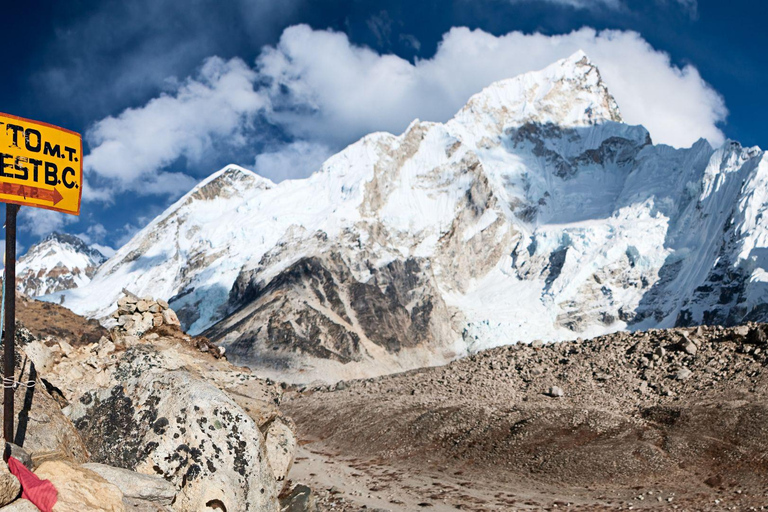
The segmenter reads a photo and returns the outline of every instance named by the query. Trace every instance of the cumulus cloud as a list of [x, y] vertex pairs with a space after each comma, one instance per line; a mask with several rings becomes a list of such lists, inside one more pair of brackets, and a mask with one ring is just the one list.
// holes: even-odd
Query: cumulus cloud
[[270, 96], [274, 106], [272, 118], [296, 136], [338, 145], [371, 131], [384, 130], [400, 133], [414, 117], [444, 122], [463, 105], [470, 96], [493, 82], [544, 67], [583, 48], [599, 67], [627, 122], [646, 125], [656, 141], [686, 147], [702, 136], [715, 144], [722, 142], [723, 134], [717, 126], [727, 114], [722, 97], [708, 85], [693, 66], [678, 67], [672, 64], [667, 54], [656, 50], [636, 32], [610, 31], [599, 32], [586, 28], [568, 34], [552, 36], [514, 32], [499, 37], [477, 29], [455, 28], [445, 34], [434, 57], [413, 64], [394, 55], [380, 55], [370, 49], [352, 45], [344, 34], [313, 30], [306, 26], [296, 26], [286, 30], [277, 46], [264, 51], [258, 61], [259, 74], [271, 80]]
[[278, 147], [276, 150], [262, 153], [256, 157], [255, 166], [255, 171], [261, 175], [278, 182], [287, 179], [303, 178], [320, 169], [323, 162], [334, 153], [327, 145], [303, 141], [296, 141]]
[[65, 226], [71, 224], [78, 222], [78, 217], [40, 208], [23, 208], [19, 210], [18, 219], [19, 228], [36, 237], [44, 236], [54, 231], [63, 231]]
[[242, 132], [254, 115], [265, 106], [265, 99], [252, 87], [257, 74], [240, 59], [225, 61], [219, 58], [208, 58], [197, 75], [180, 84], [172, 94], [164, 94], [140, 108], [126, 110], [116, 117], [108, 117], [96, 123], [87, 133], [87, 139], [93, 149], [84, 161], [85, 168], [106, 179], [119, 190], [130, 190], [143, 194], [171, 194], [188, 189], [195, 180], [180, 173], [158, 172], [182, 156], [190, 162], [200, 161], [216, 140], [226, 139], [230, 145], [242, 145], [247, 141]]
[[89, 245], [98, 251], [107, 258], [112, 257], [116, 253], [115, 249], [109, 246], [96, 243], [93, 243]]
[[[722, 97], [704, 81], [694, 66], [676, 66], [666, 53], [656, 50], [636, 32], [581, 30], [554, 36], [513, 32], [499, 37], [477, 29], [455, 28], [444, 35], [433, 58], [410, 61], [352, 44], [344, 33], [317, 30], [301, 25], [286, 29], [277, 45], [263, 49], [252, 68], [240, 60], [208, 59], [197, 75], [182, 82], [172, 91], [136, 108], [98, 122], [86, 135], [93, 149], [85, 161], [86, 168], [123, 191], [175, 194], [191, 187], [194, 178], [167, 170], [176, 161], [197, 162], [208, 152], [252, 148], [256, 170], [275, 180], [306, 176], [318, 167], [323, 158], [372, 131], [402, 132], [413, 119], [446, 121], [465, 104], [468, 98], [493, 82], [542, 68], [581, 49], [597, 64], [627, 123], [645, 125], [656, 142], [685, 147], [702, 137], [717, 145], [725, 139], [718, 125], [728, 115]], [[251, 125], [258, 120], [278, 130], [283, 137], [255, 140]]]

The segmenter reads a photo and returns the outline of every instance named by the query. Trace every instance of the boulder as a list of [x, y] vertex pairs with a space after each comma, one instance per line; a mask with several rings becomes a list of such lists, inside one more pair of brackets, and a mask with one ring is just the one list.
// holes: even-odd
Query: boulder
[[279, 417], [275, 417], [269, 424], [262, 427], [265, 437], [267, 455], [275, 480], [279, 482], [284, 482], [292, 466], [297, 445], [297, 440], [292, 427], [285, 418]]
[[560, 387], [556, 386], [551, 386], [548, 390], [546, 394], [551, 397], [556, 398], [562, 397], [564, 396], [564, 392]]
[[179, 511], [203, 511], [218, 506], [223, 510], [245, 510], [278, 511], [278, 485], [268, 461], [264, 436], [252, 418], [223, 391], [183, 370], [152, 368], [152, 352], [142, 352], [135, 347], [130, 360], [115, 372], [122, 384], [109, 389], [88, 392], [70, 407], [70, 415], [91, 451], [94, 461], [148, 474], [159, 474], [179, 488], [173, 508]]
[[[85, 462], [88, 457], [86, 448], [78, 432], [72, 423], [63, 413], [60, 405], [48, 392], [45, 384], [39, 379], [35, 365], [28, 362], [21, 369], [20, 381], [34, 383], [31, 387], [19, 386], [14, 392], [14, 407], [15, 415], [14, 422], [15, 436], [14, 441], [26, 451], [34, 464], [51, 459], [64, 459], [76, 462]], [[20, 350], [22, 358], [26, 355], [23, 348]], [[52, 387], [52, 392], [57, 390]]]
[[6, 463], [0, 460], [0, 507], [8, 504], [15, 500], [20, 495], [21, 487], [18, 479], [10, 472]]
[[163, 299], [157, 299], [157, 304], [164, 310], [169, 308], [169, 306], [168, 302]]
[[40, 478], [49, 480], [56, 487], [58, 494], [57, 504], [53, 507], [54, 512], [121, 512], [125, 510], [122, 493], [116, 486], [110, 483], [94, 472], [81, 466], [65, 461], [47, 461], [40, 465], [34, 473]]
[[143, 313], [148, 311], [150, 306], [150, 303], [145, 300], [140, 300], [136, 305], [136, 309], [138, 313]]
[[176, 494], [176, 489], [172, 484], [159, 476], [149, 475], [97, 463], [87, 463], [82, 466], [98, 474], [107, 481], [119, 488], [125, 498], [137, 499], [165, 505], [171, 505]]
[[0, 509], [1, 512], [39, 512], [39, 510], [34, 504], [29, 501], [25, 499], [18, 499], [10, 504], [1, 508]]
[[172, 309], [166, 309], [162, 312], [164, 324], [180, 326], [180, 323], [176, 314]]
[[316, 497], [311, 488], [302, 484], [296, 484], [290, 491], [280, 496], [281, 512], [316, 512], [318, 508]]
[[696, 355], [698, 349], [696, 345], [690, 340], [684, 339], [680, 345], [680, 349], [684, 352], [689, 355]]

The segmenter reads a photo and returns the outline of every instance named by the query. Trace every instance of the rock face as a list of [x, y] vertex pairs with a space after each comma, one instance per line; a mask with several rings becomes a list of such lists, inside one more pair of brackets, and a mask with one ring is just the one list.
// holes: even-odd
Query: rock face
[[715, 151], [704, 139], [685, 150], [653, 145], [645, 128], [626, 125], [598, 70], [582, 52], [542, 70], [494, 84], [476, 95], [446, 124], [414, 121], [403, 134], [372, 133], [331, 158], [310, 178], [276, 184], [232, 165], [211, 176], [147, 226], [101, 268], [88, 286], [66, 292], [66, 306], [100, 319], [111, 313], [121, 288], [169, 300], [184, 327], [225, 347], [234, 361], [301, 381], [360, 377], [443, 362], [461, 354], [519, 341], [576, 339], [622, 330], [721, 323], [731, 325], [750, 320], [768, 319], [768, 289], [763, 254], [768, 238], [768, 224], [763, 215], [768, 159], [761, 150], [729, 142]]
[[17, 477], [11, 474], [5, 462], [0, 462], [0, 508], [14, 501], [21, 494], [21, 486]]
[[[37, 339], [34, 352], [48, 385], [60, 394], [65, 413], [77, 429], [75, 437], [87, 446], [94, 471], [119, 487], [127, 503], [141, 507], [171, 507], [177, 511], [216, 510], [278, 510], [278, 497], [292, 463], [296, 442], [295, 426], [276, 407], [283, 389], [273, 383], [260, 380], [246, 369], [234, 367], [204, 340], [190, 338], [176, 327], [164, 325], [138, 337], [117, 326], [97, 343], [57, 350]], [[146, 299], [146, 307], [151, 308], [154, 301]]]
[[79, 463], [85, 462], [88, 457], [88, 452], [79, 434], [70, 421], [62, 412], [55, 386], [49, 387], [39, 374], [36, 362], [41, 361], [40, 367], [51, 363], [50, 349], [23, 327], [17, 326], [16, 342], [19, 349], [17, 353], [17, 367], [20, 371], [16, 379], [26, 384], [15, 389], [14, 394], [14, 411], [15, 444], [22, 446], [35, 465], [49, 459], [61, 459]]
[[122, 493], [124, 498], [141, 500], [164, 505], [171, 505], [176, 495], [176, 490], [173, 484], [159, 476], [147, 475], [124, 469], [97, 463], [86, 463], [83, 467], [97, 474], [110, 483], [116, 486]]
[[[255, 510], [276, 510], [278, 488], [266, 455], [264, 437], [252, 419], [228, 397], [216, 387], [193, 378], [189, 373], [180, 370], [155, 372], [142, 370], [139, 377], [132, 373], [121, 386], [84, 395], [72, 408], [70, 415], [92, 450], [94, 460], [143, 472], [160, 474], [180, 489], [173, 506], [178, 510], [189, 511], [206, 510], [210, 502], [221, 503], [228, 510], [242, 509], [247, 505]], [[140, 369], [135, 365], [127, 371]]]
[[49, 480], [55, 486], [58, 493], [58, 498], [53, 510], [57, 512], [124, 512], [123, 495], [115, 485], [111, 484], [94, 472], [83, 467], [63, 461], [47, 461], [38, 467], [35, 473], [39, 478]]
[[30, 247], [26, 254], [20, 258], [17, 264], [17, 289], [30, 296], [40, 296], [78, 287], [87, 284], [93, 276], [98, 268], [107, 258], [96, 249], [90, 247], [77, 236], [54, 232], [38, 243]]

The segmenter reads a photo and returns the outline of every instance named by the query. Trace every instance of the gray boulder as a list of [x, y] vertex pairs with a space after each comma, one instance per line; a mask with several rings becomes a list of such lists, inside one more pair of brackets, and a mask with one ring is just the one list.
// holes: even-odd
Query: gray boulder
[[195, 511], [218, 507], [224, 510], [256, 510], [268, 512], [278, 510], [278, 484], [268, 461], [265, 439], [255, 422], [223, 391], [183, 370], [169, 371], [151, 367], [151, 362], [142, 361], [140, 351], [135, 351], [133, 363], [117, 370], [122, 384], [109, 389], [88, 392], [70, 407], [69, 414], [90, 450], [94, 461], [147, 474], [160, 474], [179, 490], [172, 508], [179, 511]]

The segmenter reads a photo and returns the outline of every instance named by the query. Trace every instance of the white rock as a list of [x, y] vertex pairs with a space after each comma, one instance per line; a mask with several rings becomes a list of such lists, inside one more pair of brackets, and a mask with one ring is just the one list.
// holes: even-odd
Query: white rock
[[118, 487], [125, 497], [140, 499], [166, 505], [171, 505], [176, 495], [176, 490], [173, 484], [158, 476], [144, 474], [124, 469], [96, 463], [86, 463], [84, 467], [98, 474], [107, 481]]

